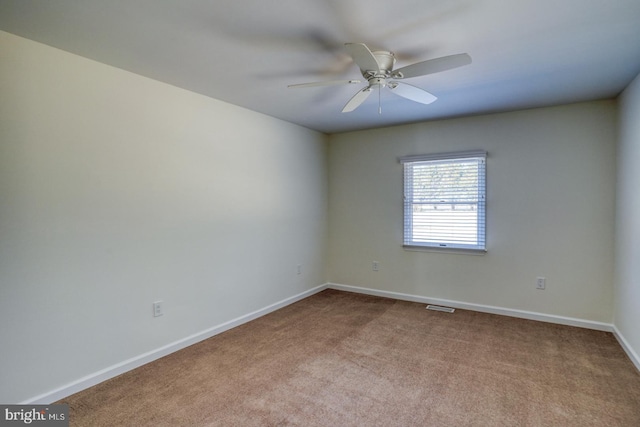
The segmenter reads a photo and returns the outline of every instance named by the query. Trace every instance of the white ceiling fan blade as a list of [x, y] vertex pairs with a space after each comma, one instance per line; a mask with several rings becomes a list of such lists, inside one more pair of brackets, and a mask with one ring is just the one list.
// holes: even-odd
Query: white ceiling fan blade
[[323, 86], [341, 85], [346, 84], [357, 84], [362, 82], [359, 80], [341, 80], [337, 81], [331, 81], [317, 82], [297, 84], [288, 85], [287, 87], [292, 88], [312, 87]]
[[345, 106], [341, 112], [350, 112], [354, 110], [364, 102], [371, 93], [371, 87], [366, 87], [354, 95]]
[[362, 71], [370, 71], [379, 72], [380, 67], [374, 55], [366, 45], [362, 43], [346, 43], [345, 46], [351, 56]]
[[426, 75], [448, 70], [470, 64], [472, 61], [471, 57], [467, 54], [463, 53], [428, 60], [409, 65], [393, 71], [392, 77], [396, 79], [404, 78], [408, 78]]
[[429, 104], [437, 100], [437, 97], [430, 93], [422, 89], [415, 86], [404, 83], [394, 82], [388, 85], [389, 89], [395, 94], [419, 103], [425, 104]]

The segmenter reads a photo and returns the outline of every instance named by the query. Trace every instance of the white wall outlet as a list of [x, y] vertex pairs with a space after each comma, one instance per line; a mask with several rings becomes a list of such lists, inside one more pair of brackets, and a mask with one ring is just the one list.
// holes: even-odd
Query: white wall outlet
[[157, 301], [153, 303], [153, 316], [155, 317], [162, 316], [163, 314], [163, 302], [161, 301]]
[[297, 274], [298, 275], [300, 275], [302, 271], [302, 267], [301, 264], [298, 264], [296, 268]]
[[377, 272], [378, 270], [379, 272], [379, 262], [377, 261], [373, 261], [372, 264], [372, 270]]
[[546, 288], [546, 278], [544, 277], [537, 277], [536, 282], [536, 289], [543, 290]]

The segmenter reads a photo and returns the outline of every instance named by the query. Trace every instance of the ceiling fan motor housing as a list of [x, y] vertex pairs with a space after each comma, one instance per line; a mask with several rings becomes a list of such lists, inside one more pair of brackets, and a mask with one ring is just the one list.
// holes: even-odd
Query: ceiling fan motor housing
[[[395, 56], [393, 52], [385, 51], [374, 51], [372, 53], [379, 65], [379, 71], [385, 75], [388, 76], [391, 72], [396, 61]], [[362, 71], [367, 71], [366, 69]]]

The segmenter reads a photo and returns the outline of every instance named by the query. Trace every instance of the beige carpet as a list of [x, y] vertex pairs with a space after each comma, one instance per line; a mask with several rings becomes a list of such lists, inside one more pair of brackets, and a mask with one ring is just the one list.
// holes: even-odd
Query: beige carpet
[[70, 405], [71, 426], [496, 426], [640, 426], [640, 375], [610, 332], [609, 333], [460, 310], [452, 314], [427, 311], [421, 304], [328, 290], [62, 400]]

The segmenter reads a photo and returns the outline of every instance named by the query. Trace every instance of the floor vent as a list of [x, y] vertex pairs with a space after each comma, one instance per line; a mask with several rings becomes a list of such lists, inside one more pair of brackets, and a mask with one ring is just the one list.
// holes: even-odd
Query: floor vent
[[456, 310], [453, 308], [440, 306], [432, 305], [427, 305], [426, 309], [436, 311], [446, 312], [448, 313], [452, 313]]

